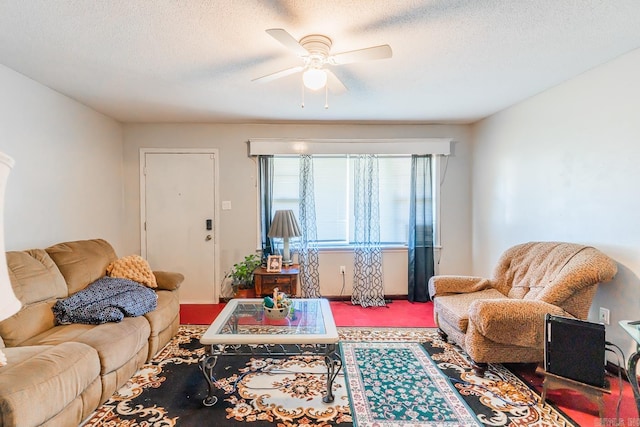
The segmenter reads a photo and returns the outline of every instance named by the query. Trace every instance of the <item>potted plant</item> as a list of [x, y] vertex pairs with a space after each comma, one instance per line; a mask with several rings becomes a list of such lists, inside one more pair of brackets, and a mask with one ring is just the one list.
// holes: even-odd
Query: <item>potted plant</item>
[[245, 256], [244, 260], [234, 265], [230, 273], [232, 281], [231, 285], [233, 292], [235, 298], [251, 298], [255, 297], [255, 293], [253, 279], [253, 272], [261, 263], [260, 257], [256, 254], [252, 254]]

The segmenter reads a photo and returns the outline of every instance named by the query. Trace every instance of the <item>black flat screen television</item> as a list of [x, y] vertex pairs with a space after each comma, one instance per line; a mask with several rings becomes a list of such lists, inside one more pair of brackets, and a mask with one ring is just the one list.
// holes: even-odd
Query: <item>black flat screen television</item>
[[556, 375], [601, 388], [605, 387], [605, 325], [566, 317], [547, 314], [545, 320], [545, 348], [544, 363], [546, 371]]

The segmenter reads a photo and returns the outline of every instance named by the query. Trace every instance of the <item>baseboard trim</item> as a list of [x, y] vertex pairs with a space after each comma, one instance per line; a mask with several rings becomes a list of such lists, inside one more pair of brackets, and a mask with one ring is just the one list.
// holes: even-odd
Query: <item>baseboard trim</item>
[[[322, 297], [332, 301], [351, 301], [351, 295], [331, 295]], [[385, 295], [385, 301], [402, 300], [408, 300], [408, 294], [398, 294], [396, 295]], [[229, 302], [232, 298], [219, 298], [219, 303], [225, 303]]]

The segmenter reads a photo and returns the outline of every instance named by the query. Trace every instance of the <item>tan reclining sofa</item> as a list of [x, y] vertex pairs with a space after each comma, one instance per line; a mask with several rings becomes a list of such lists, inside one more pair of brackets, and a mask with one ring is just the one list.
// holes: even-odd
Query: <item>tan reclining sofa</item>
[[157, 283], [157, 308], [140, 317], [126, 317], [120, 322], [103, 323], [98, 325], [78, 324], [56, 325], [52, 307], [59, 300], [72, 295], [106, 274], [107, 266], [117, 259], [115, 251], [107, 241], [99, 239], [61, 243], [47, 248], [6, 253], [9, 274], [15, 294], [23, 305], [18, 313], [0, 323], [0, 347], [6, 355], [8, 363], [0, 368], [0, 426], [76, 426], [105, 401], [178, 332], [179, 320], [178, 288], [184, 279], [180, 273], [154, 272]]

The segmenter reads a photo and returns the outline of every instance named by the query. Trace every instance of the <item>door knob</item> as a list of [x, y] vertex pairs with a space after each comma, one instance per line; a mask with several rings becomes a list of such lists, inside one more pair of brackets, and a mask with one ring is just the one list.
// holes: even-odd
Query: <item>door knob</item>
[[212, 236], [211, 235], [207, 235], [205, 238], [205, 241], [208, 241], [212, 239]]

